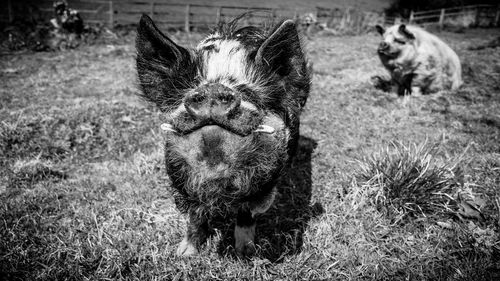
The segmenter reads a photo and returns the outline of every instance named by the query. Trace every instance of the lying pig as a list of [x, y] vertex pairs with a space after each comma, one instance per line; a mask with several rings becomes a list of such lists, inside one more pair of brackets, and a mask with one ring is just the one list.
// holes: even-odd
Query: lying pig
[[156, 105], [163, 114], [165, 121], [161, 127], [165, 132], [165, 159], [167, 172], [172, 182], [176, 206], [189, 217], [186, 235], [178, 247], [177, 255], [186, 256], [197, 254], [209, 235], [211, 219], [215, 216], [236, 217], [235, 236], [235, 250], [240, 256], [254, 253], [255, 216], [266, 211], [271, 205], [275, 196], [277, 183], [296, 152], [299, 134], [299, 117], [308, 97], [310, 85], [310, 74], [295, 24], [290, 20], [284, 21], [271, 30], [263, 30], [250, 26], [238, 28], [238, 19], [220, 26], [193, 49], [184, 48], [175, 43], [161, 32], [147, 15], [143, 15], [139, 23], [136, 42], [137, 54], [137, 68], [142, 97]]
[[401, 24], [385, 29], [379, 25], [376, 26], [377, 31], [384, 37], [378, 48], [378, 54], [385, 68], [390, 72], [393, 83], [396, 87], [398, 94], [403, 95], [407, 93], [416, 94], [425, 94], [435, 92], [441, 90], [455, 90], [462, 84], [460, 60], [455, 52], [439, 38], [418, 27]]

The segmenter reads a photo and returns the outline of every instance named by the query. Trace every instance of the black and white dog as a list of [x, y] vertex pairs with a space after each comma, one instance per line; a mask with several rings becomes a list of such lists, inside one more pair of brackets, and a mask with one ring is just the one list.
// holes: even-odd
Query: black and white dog
[[136, 43], [137, 53], [137, 68], [142, 97], [156, 105], [164, 115], [166, 121], [161, 128], [166, 131], [165, 158], [167, 172], [172, 181], [176, 206], [190, 217], [187, 232], [177, 251], [177, 255], [186, 256], [196, 254], [208, 237], [211, 218], [222, 215], [226, 217], [236, 216], [235, 239], [235, 251], [242, 256], [254, 253], [255, 215], [266, 211], [272, 204], [276, 191], [276, 186], [297, 149], [299, 134], [299, 117], [309, 95], [310, 83], [310, 72], [295, 24], [292, 20], [283, 21], [272, 29], [266, 30], [251, 26], [238, 28], [238, 19], [220, 25], [193, 50], [179, 46], [161, 32], [147, 15], [143, 15], [139, 24]]

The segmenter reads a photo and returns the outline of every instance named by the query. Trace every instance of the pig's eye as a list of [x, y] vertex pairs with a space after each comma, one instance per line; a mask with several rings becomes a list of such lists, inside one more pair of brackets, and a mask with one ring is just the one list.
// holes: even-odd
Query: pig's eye
[[398, 39], [394, 39], [395, 42], [399, 44], [403, 44], [402, 45], [406, 43], [405, 41]]
[[245, 85], [240, 85], [236, 86], [237, 91], [240, 92], [244, 99], [255, 104], [259, 104], [260, 100], [261, 102], [261, 97], [254, 91]]

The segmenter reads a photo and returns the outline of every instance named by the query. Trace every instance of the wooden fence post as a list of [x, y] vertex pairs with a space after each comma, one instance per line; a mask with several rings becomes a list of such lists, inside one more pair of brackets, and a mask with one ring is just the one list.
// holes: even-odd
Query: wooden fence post
[[500, 26], [500, 21], [499, 23], [500, 17], [500, 4], [499, 6], [498, 4], [496, 13], [495, 17], [494, 26], [498, 26], [496, 27]]
[[7, 2], [8, 8], [7, 6], [8, 10], [8, 17], [9, 23], [13, 22], [14, 18], [12, 6], [11, 0], [8, 0], [8, 4]]
[[412, 24], [413, 23], [414, 17], [414, 12], [415, 11], [411, 10], [409, 18], [409, 22], [407, 23]]
[[441, 11], [439, 21], [439, 26], [441, 30], [443, 28], [445, 13], [445, 9], [441, 9]]
[[151, 2], [150, 7], [150, 16], [153, 20], [154, 16], [155, 2], [153, 2], [155, 1]]
[[219, 23], [221, 20], [222, 11], [222, 7], [220, 5], [217, 9], [216, 18], [216, 24], [220, 24]]
[[189, 33], [190, 31], [190, 4], [188, 4], [186, 5], [185, 16], [185, 32]]
[[476, 7], [474, 11], [475, 12], [474, 16], [475, 15], [474, 21], [475, 21], [474, 23], [476, 27], [478, 27], [480, 23], [480, 12], [479, 7]]
[[110, 28], [113, 28], [114, 26], [114, 14], [113, 1], [109, 1], [108, 4], [109, 2], [109, 24]]

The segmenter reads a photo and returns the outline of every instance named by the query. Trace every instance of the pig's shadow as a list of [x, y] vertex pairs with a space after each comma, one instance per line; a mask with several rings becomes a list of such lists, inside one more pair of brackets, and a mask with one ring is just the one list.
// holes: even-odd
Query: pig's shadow
[[[318, 144], [312, 139], [307, 137], [301, 136], [299, 140], [299, 146], [297, 154], [288, 172], [288, 176], [284, 177], [283, 183], [278, 186], [278, 194], [272, 207], [265, 213], [257, 217], [256, 239], [257, 251], [256, 255], [274, 262], [280, 262], [283, 257], [300, 252], [303, 242], [303, 234], [310, 219], [317, 216], [323, 212], [322, 206], [318, 203], [311, 205], [311, 190], [312, 186], [311, 173], [311, 154]], [[218, 246], [219, 253], [223, 255], [234, 255], [234, 250], [232, 246], [234, 243], [234, 221], [231, 226], [224, 229], [220, 229], [222, 232], [222, 238]]]

